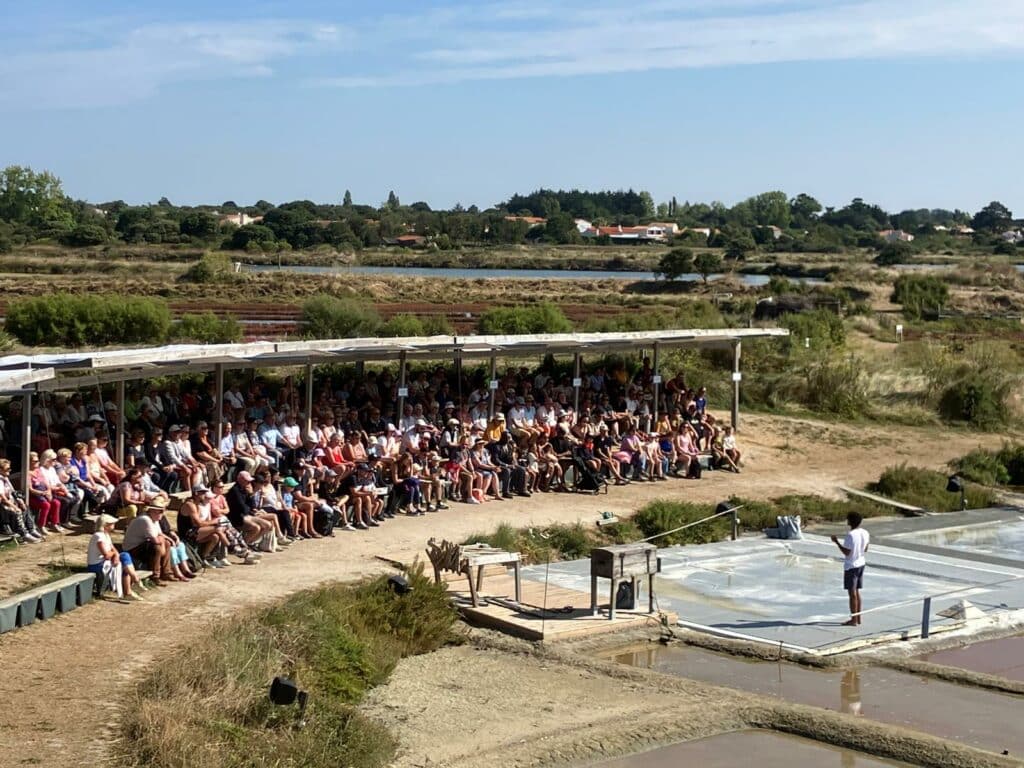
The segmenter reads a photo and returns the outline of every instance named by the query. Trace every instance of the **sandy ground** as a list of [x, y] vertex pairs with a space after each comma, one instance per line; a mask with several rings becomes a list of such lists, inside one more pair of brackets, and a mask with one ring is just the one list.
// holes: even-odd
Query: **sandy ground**
[[[752, 416], [744, 419], [741, 440], [749, 462], [743, 474], [709, 473], [700, 482], [680, 481], [615, 488], [606, 496], [537, 495], [530, 499], [472, 507], [456, 504], [451, 510], [423, 518], [399, 518], [372, 532], [298, 544], [254, 567], [238, 566], [208, 574], [192, 583], [148, 592], [146, 604], [101, 603], [0, 637], [0, 659], [4, 670], [0, 690], [6, 713], [0, 733], [0, 765], [88, 766], [104, 764], [109, 742], [116, 737], [118, 701], [148, 665], [156, 664], [174, 646], [195, 641], [215, 618], [319, 582], [350, 579], [385, 568], [376, 555], [411, 562], [431, 535], [456, 540], [506, 521], [524, 525], [593, 520], [604, 510], [628, 514], [656, 497], [717, 501], [733, 493], [764, 499], [788, 493], [835, 494], [838, 483], [857, 485], [876, 479], [882, 467], [903, 461], [936, 468], [980, 443], [999, 445], [1001, 437], [933, 430], [854, 427], [821, 422]], [[413, 659], [402, 665], [431, 664], [436, 686], [459, 693], [443, 699], [468, 719], [481, 714], [508, 724], [503, 730], [453, 719], [444, 731], [418, 725], [414, 710], [403, 711], [396, 726], [407, 754], [433, 759], [415, 746], [417, 737], [435, 744], [460, 728], [473, 732], [473, 755], [486, 755], [515, 743], [525, 744], [522, 760], [508, 765], [540, 764], [531, 751], [540, 728], [560, 762], [583, 759], [577, 748], [588, 724], [619, 720], [630, 710], [651, 714], [644, 727], [656, 722], [666, 703], [654, 685], [626, 687], [621, 693], [628, 706], [614, 703], [620, 684], [603, 673], [561, 670], [555, 677], [533, 669], [534, 660], [524, 655], [508, 670], [471, 666], [468, 659], [485, 660], [494, 656], [464, 648], [443, 652], [457, 654], [452, 663]], [[5, 583], [26, 578], [57, 553], [59, 543], [7, 552], [0, 563]], [[717, 710], [716, 693], [700, 707], [712, 720], [696, 719], [692, 731], [685, 730], [670, 712], [661, 741], [730, 729], [735, 720]], [[519, 706], [538, 712], [506, 717], [500, 688], [485, 705], [474, 691], [486, 681], [489, 689], [501, 673], [506, 676], [509, 701], [519, 696]], [[587, 754], [619, 753], [635, 745], [618, 739], [603, 749], [596, 725]], [[85, 537], [66, 539], [65, 550], [85, 551]], [[401, 673], [387, 690], [400, 691]], [[388, 699], [375, 696], [376, 705], [387, 709]], [[513, 685], [530, 674], [531, 686]], [[565, 684], [579, 674], [579, 689]], [[461, 765], [485, 764], [481, 762], [458, 759]]]

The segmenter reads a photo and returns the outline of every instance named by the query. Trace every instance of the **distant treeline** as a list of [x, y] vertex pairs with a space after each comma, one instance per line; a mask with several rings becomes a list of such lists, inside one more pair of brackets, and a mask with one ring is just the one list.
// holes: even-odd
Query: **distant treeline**
[[[647, 191], [538, 190], [527, 195], [518, 195], [483, 211], [474, 206], [435, 210], [425, 201], [403, 204], [394, 191], [378, 206], [357, 204], [347, 190], [339, 203], [322, 204], [302, 199], [277, 205], [263, 199], [247, 207], [228, 200], [218, 205], [180, 206], [163, 197], [155, 204], [132, 206], [118, 200], [95, 204], [68, 198], [55, 175], [13, 165], [0, 172], [0, 252], [42, 240], [79, 248], [113, 243], [192, 244], [204, 247], [267, 252], [324, 247], [346, 251], [388, 245], [444, 250], [470, 245], [504, 245], [536, 242], [570, 244], [584, 241], [577, 219], [597, 225], [631, 226], [653, 222], [674, 223], [681, 231], [675, 236], [684, 246], [734, 247], [732, 251], [838, 252], [851, 247], [880, 249], [886, 244], [879, 233], [892, 229], [916, 235], [915, 249], [949, 250], [966, 242], [958, 230], [969, 224], [974, 230], [966, 243], [1012, 251], [1017, 245], [1001, 235], [1017, 226], [1009, 209], [995, 201], [973, 215], [961, 210], [921, 209], [892, 213], [858, 198], [839, 208], [826, 207], [807, 193], [790, 197], [782, 191], [765, 192], [735, 204], [668, 201], [656, 203]], [[599, 245], [610, 243], [608, 235], [589, 241]]]

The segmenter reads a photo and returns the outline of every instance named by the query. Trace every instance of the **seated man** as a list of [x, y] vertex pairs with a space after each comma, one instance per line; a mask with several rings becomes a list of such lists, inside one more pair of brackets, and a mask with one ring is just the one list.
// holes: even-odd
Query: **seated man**
[[153, 580], [156, 586], [166, 586], [169, 581], [182, 580], [173, 574], [171, 565], [170, 552], [171, 543], [164, 535], [158, 522], [164, 513], [164, 509], [159, 507], [148, 507], [143, 514], [137, 516], [129, 524], [124, 535], [123, 548], [132, 558], [133, 562], [148, 565], [152, 573]]

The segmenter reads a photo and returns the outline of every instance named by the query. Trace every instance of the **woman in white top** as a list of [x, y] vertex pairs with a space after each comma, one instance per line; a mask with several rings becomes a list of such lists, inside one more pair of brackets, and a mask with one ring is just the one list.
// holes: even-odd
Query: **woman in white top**
[[119, 553], [112, 543], [111, 534], [117, 521], [113, 516], [102, 514], [96, 520], [97, 529], [89, 541], [87, 553], [87, 567], [89, 571], [95, 573], [98, 579], [103, 579], [105, 574], [109, 572], [109, 580], [119, 594], [127, 598], [141, 601], [143, 597], [132, 590], [133, 585], [144, 592], [146, 588], [141, 582], [135, 570], [131, 556], [127, 553]]

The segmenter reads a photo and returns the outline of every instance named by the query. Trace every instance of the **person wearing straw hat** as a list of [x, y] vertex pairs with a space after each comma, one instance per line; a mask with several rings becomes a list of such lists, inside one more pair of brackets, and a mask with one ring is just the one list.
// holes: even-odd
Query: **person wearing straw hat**
[[107, 579], [120, 596], [136, 600], [143, 600], [142, 596], [132, 591], [133, 585], [142, 591], [146, 590], [135, 570], [131, 556], [127, 552], [119, 553], [112, 543], [111, 534], [117, 521], [115, 517], [102, 513], [95, 519], [96, 530], [89, 542], [87, 553], [87, 569], [96, 574], [98, 579]]

